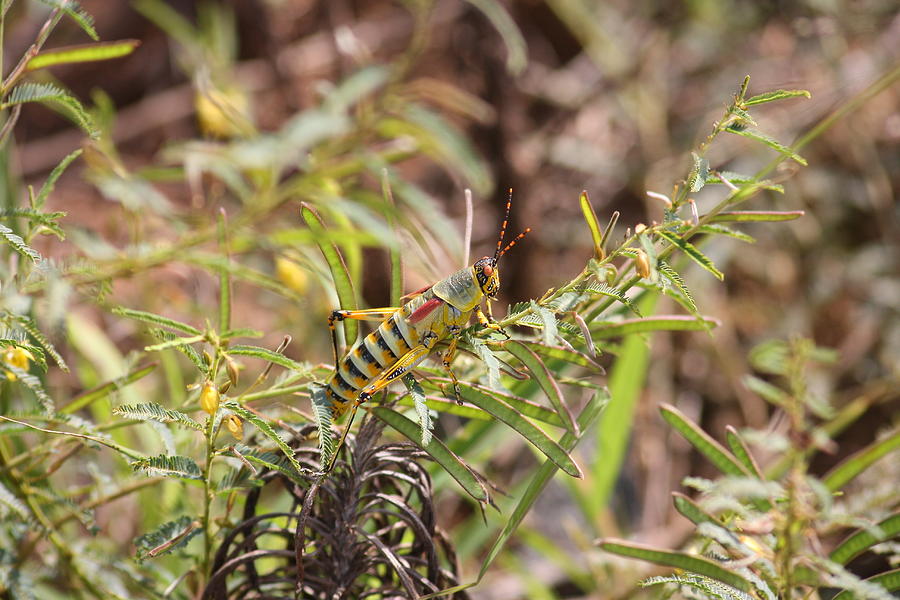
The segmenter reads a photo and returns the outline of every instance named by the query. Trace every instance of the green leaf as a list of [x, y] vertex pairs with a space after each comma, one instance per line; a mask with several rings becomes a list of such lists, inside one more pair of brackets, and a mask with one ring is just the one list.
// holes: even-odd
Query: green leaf
[[742, 232], [721, 226], [711, 225], [704, 225], [697, 228], [697, 232], [714, 235], [723, 235], [748, 243], [754, 243], [757, 241], [753, 237]]
[[594, 281], [590, 281], [585, 287], [584, 291], [590, 293], [598, 294], [613, 298], [626, 306], [639, 317], [642, 316], [639, 310], [632, 300], [626, 296], [624, 292], [618, 289], [613, 288], [605, 284]]
[[203, 335], [201, 331], [188, 324], [163, 316], [148, 312], [124, 308], [125, 307], [116, 307], [112, 309], [113, 313], [121, 316], [181, 331], [190, 335], [195, 336]]
[[5, 371], [13, 374], [18, 382], [22, 383], [32, 391], [47, 415], [52, 415], [55, 411], [55, 403], [46, 392], [43, 387], [41, 380], [24, 370], [9, 364], [3, 363], [0, 369], [0, 373]]
[[713, 600], [755, 600], [748, 594], [732, 587], [707, 577], [686, 572], [684, 575], [656, 576], [648, 578], [640, 582], [641, 587], [664, 584], [672, 584], [693, 589], [699, 592], [695, 597]]
[[369, 410], [376, 417], [401, 433], [429, 454], [471, 497], [480, 502], [487, 503], [491, 502], [488, 491], [481, 479], [465, 462], [457, 456], [441, 441], [434, 436], [426, 447], [421, 445], [421, 430], [419, 425], [396, 411], [382, 406], [373, 406]]
[[189, 480], [203, 480], [201, 470], [195, 461], [189, 457], [177, 455], [157, 455], [159, 456], [146, 457], [134, 460], [131, 465], [134, 471], [143, 471], [152, 476], [160, 476], [171, 477]]
[[370, 65], [353, 73], [339, 84], [336, 88], [330, 91], [324, 99], [324, 108], [335, 113], [344, 113], [364, 98], [370, 95], [390, 80], [391, 70], [382, 65]]
[[[900, 589], [900, 568], [878, 574], [863, 580], [868, 583], [880, 585], [889, 593], [893, 593]], [[853, 600], [856, 596], [849, 590], [844, 590], [833, 597], [832, 600]]]
[[746, 477], [751, 476], [749, 471], [723, 447], [697, 425], [691, 421], [675, 407], [663, 403], [660, 407], [660, 411], [664, 419], [675, 429], [715, 466], [724, 474], [739, 477]]
[[208, 374], [210, 366], [193, 346], [184, 342], [184, 338], [180, 338], [170, 331], [157, 328], [152, 328], [148, 331], [152, 336], [165, 342], [172, 342], [171, 347], [188, 357], [201, 374]]
[[[598, 373], [602, 373], [604, 369], [589, 356], [581, 352], [562, 346], [550, 346], [529, 341], [521, 340], [516, 341], [524, 345], [531, 351], [546, 359], [557, 360], [563, 361], [567, 363], [577, 365]], [[504, 343], [500, 343], [502, 348]]]
[[293, 468], [299, 473], [306, 472], [294, 456], [294, 451], [276, 431], [270, 426], [268, 422], [261, 418], [256, 413], [245, 408], [233, 400], [228, 400], [221, 405], [243, 419], [253, 424], [261, 433], [275, 444], [288, 460]]
[[679, 248], [693, 260], [720, 280], [724, 280], [724, 274], [716, 268], [712, 261], [701, 252], [694, 246], [685, 240], [670, 232], [666, 231], [659, 231], [659, 235], [672, 243]]
[[719, 320], [708, 317], [697, 318], [678, 315], [662, 315], [655, 317], [648, 317], [640, 319], [631, 319], [615, 322], [606, 322], [594, 323], [590, 325], [590, 330], [593, 337], [602, 339], [616, 337], [638, 333], [645, 333], [659, 331], [707, 331], [721, 324]]
[[[613, 364], [609, 377], [609, 393], [612, 399], [600, 421], [595, 437], [597, 448], [592, 470], [591, 484], [589, 492], [590, 502], [587, 506], [593, 520], [599, 519], [601, 512], [607, 504], [619, 475], [632, 430], [637, 403], [643, 389], [649, 362], [649, 345], [642, 335], [629, 335], [624, 339], [616, 361]], [[641, 309], [651, 313], [655, 310], [658, 295], [653, 294], [641, 298]]]
[[800, 164], [804, 166], [808, 164], [804, 158], [797, 154], [789, 147], [785, 146], [773, 138], [755, 129], [751, 128], [737, 129], [732, 126], [727, 128], [727, 131], [762, 143]]
[[694, 299], [683, 279], [678, 272], [662, 259], [657, 262], [657, 270], [674, 285], [686, 302], [691, 312], [696, 314], [697, 308]]
[[184, 547], [192, 537], [203, 531], [199, 522], [194, 521], [191, 517], [184, 515], [173, 521], [165, 523], [158, 528], [135, 539], [134, 544], [136, 548], [136, 558], [140, 561], [169, 553], [176, 549]]
[[0, 482], [0, 507], [5, 506], [6, 510], [0, 512], [4, 517], [5, 522], [8, 517], [7, 511], [11, 511], [17, 514], [20, 520], [30, 524], [31, 525], [35, 523], [33, 516], [28, 507]]
[[[341, 309], [346, 310], [357, 310], [358, 305], [354, 288], [348, 269], [335, 244], [322, 241], [323, 235], [326, 231], [323, 221], [312, 207], [304, 202], [301, 206], [301, 214], [310, 229], [315, 235], [318, 246], [329, 266], [331, 272]], [[342, 321], [345, 335], [345, 342], [348, 347], [353, 345], [357, 341], [359, 328], [358, 323], [352, 319], [346, 319]]]
[[758, 465], [750, 452], [748, 447], [736, 429], [729, 424], [726, 428], [726, 440], [731, 451], [736, 458], [742, 463], [749, 473], [758, 479], [763, 480], [764, 478], [760, 470]]
[[811, 98], [810, 92], [806, 90], [787, 90], [780, 89], [756, 95], [742, 101], [741, 104], [745, 107], [774, 101], [786, 98], [799, 97]]
[[673, 502], [677, 511], [696, 525], [703, 523], [709, 523], [721, 525], [720, 521], [708, 513], [692, 500], [686, 496], [677, 492], [673, 494]]
[[149, 365], [137, 368], [124, 376], [113, 380], [96, 387], [75, 397], [67, 405], [60, 409], [60, 413], [67, 414], [71, 414], [76, 412], [96, 401], [105, 398], [114, 392], [146, 376], [156, 368], [156, 362]]
[[[18, 325], [28, 333], [46, 353], [51, 356], [60, 368], [65, 372], [69, 372], [69, 367], [53, 345], [40, 330], [32, 319], [24, 315], [15, 315], [14, 318]], [[34, 355], [37, 360], [40, 353]], [[46, 369], [46, 362], [42, 368]], [[42, 356], [39, 360], [43, 360]]]
[[196, 421], [186, 414], [176, 410], [167, 409], [156, 403], [146, 403], [131, 405], [122, 405], [114, 408], [112, 413], [129, 419], [142, 420], [151, 420], [163, 423], [174, 423], [188, 427], [197, 430], [203, 430], [203, 425]]
[[[231, 327], [231, 284], [230, 271], [226, 268], [221, 268], [218, 273], [219, 277], [219, 321], [218, 323], [219, 331], [228, 331]], [[228, 241], [226, 233], [226, 220], [224, 209], [219, 212], [217, 222], [219, 249], [226, 261], [230, 263], [230, 255]]]
[[[280, 454], [253, 449], [238, 443], [236, 446], [232, 448], [233, 453], [238, 454], [248, 462], [260, 467], [276, 471], [286, 476], [291, 480], [300, 484], [307, 484], [309, 481], [299, 476], [298, 472], [291, 468], [290, 463]], [[256, 483], [251, 483], [251, 485], [256, 485]], [[260, 480], [259, 485], [263, 484]]]
[[574, 434], [578, 434], [573, 416], [563, 396], [558, 384], [550, 371], [540, 358], [525, 344], [516, 340], [508, 340], [502, 344], [502, 348], [517, 358], [528, 368], [535, 380], [544, 392], [566, 425], [566, 429]]
[[4, 109], [15, 105], [33, 102], [39, 102], [57, 110], [72, 121], [93, 138], [97, 136], [92, 119], [79, 101], [65, 90], [53, 84], [47, 83], [36, 83], [26, 82], [15, 87], [0, 105]]
[[281, 354], [265, 348], [249, 345], [237, 345], [228, 349], [227, 354], [234, 356], [248, 356], [262, 359], [269, 362], [273, 363], [291, 370], [305, 372], [309, 370], [308, 365], [293, 360]]
[[[400, 306], [403, 293], [403, 271], [402, 254], [398, 245], [392, 245], [389, 250], [391, 282], [390, 287], [390, 301], [392, 306]], [[385, 204], [386, 219], [392, 230], [396, 239], [400, 239], [396, 213], [396, 206], [390, 184], [390, 179], [386, 167], [382, 172], [382, 193]]]
[[603, 234], [595, 213], [586, 191], [582, 191], [579, 200], [582, 213], [591, 233], [594, 246], [594, 255], [597, 260], [602, 260], [606, 257], [603, 248]]
[[[558, 467], [555, 463], [548, 459], [538, 468], [520, 497], [514, 509], [507, 519], [504, 527], [484, 559], [479, 570], [478, 582], [482, 579], [493, 561], [499, 554], [524, 518], [529, 513], [537, 498], [557, 471]], [[609, 398], [608, 393], [604, 390], [598, 390], [580, 413], [577, 420], [578, 430], [584, 434], [596, 420], [607, 405]], [[571, 452], [582, 438], [567, 431], [560, 440], [560, 446], [567, 452]]]
[[690, 192], [698, 192], [704, 187], [709, 171], [709, 163], [707, 159], [701, 157], [696, 153], [692, 152], [693, 165], [687, 179], [687, 185]]
[[505, 402], [498, 397], [489, 395], [467, 386], [460, 386], [460, 395], [467, 401], [481, 408], [509, 426], [521, 435], [564, 471], [571, 476], [578, 478], [582, 477], [582, 472], [578, 466], [561, 446], [540, 429]]
[[733, 186], [742, 187], [746, 187], [754, 189], [764, 189], [784, 194], [784, 189], [782, 185], [773, 183], [769, 180], [760, 180], [756, 177], [727, 171], [712, 172], [707, 175], [706, 184], [725, 184], [726, 181]]
[[805, 211], [725, 211], [713, 216], [710, 222], [776, 222], [794, 220], [805, 215]]
[[477, 355], [484, 363], [487, 370], [488, 388], [495, 389], [499, 388], [500, 367], [500, 363], [483, 340], [475, 336], [465, 334], [463, 339], [474, 351]]
[[43, 260], [40, 254], [32, 248], [26, 244], [24, 240], [11, 229], [0, 223], [0, 234], [13, 249], [24, 257], [28, 258], [35, 264], [39, 263]]
[[43, 3], [59, 9], [67, 15], [86, 33], [94, 40], [98, 41], [99, 37], [93, 25], [94, 23], [93, 17], [85, 11], [76, 0], [41, 0]]
[[527, 64], [527, 47], [524, 37], [513, 19], [501, 3], [496, 0], [466, 0], [484, 14], [500, 35], [507, 49], [506, 69], [513, 77], [521, 74]]
[[45, 228], [48, 231], [41, 231], [41, 233], [52, 233], [60, 240], [65, 240], [65, 233], [56, 222], [60, 218], [64, 217], [68, 214], [64, 212], [56, 212], [46, 213], [34, 209], [20, 208], [0, 209], [0, 219], [7, 219], [24, 218], [34, 225]]
[[[58, 163], [54, 168], [42, 186], [34, 202], [34, 208], [41, 209], [52, 192], [58, 179], [69, 165], [82, 154], [83, 150], [79, 149], [69, 154]], [[65, 215], [65, 213], [50, 213], [55, 214]]]
[[219, 335], [221, 339], [229, 339], [242, 337], [251, 338], [259, 338], [264, 336], [264, 333], [258, 330], [247, 328], [237, 328], [228, 330]]
[[153, 352], [171, 348], [177, 348], [182, 350], [191, 346], [192, 344], [200, 342], [204, 340], [204, 335], [197, 335], [195, 336], [183, 337], [173, 336], [160, 343], [146, 346], [144, 348], [144, 352]]
[[[461, 381], [458, 386], [472, 388], [478, 393], [497, 397], [508, 404], [524, 416], [558, 427], [564, 427], [563, 421], [559, 414], [554, 410], [524, 398], [467, 382]], [[448, 402], [449, 407], [433, 405], [436, 410], [468, 417], [466, 411], [472, 411], [477, 412], [470, 418], [491, 419], [490, 415], [479, 409], [465, 405], [458, 407], [459, 411], [446, 409], [457, 407], [456, 402]], [[434, 378], [429, 378], [423, 381], [423, 386], [439, 391], [443, 391], [438, 386], [439, 381]], [[446, 384], [453, 383], [446, 379]]]
[[750, 592], [752, 588], [750, 582], [734, 572], [728, 570], [711, 560], [684, 553], [667, 551], [636, 543], [617, 540], [606, 539], [599, 541], [600, 548], [608, 552], [622, 556], [638, 559], [655, 564], [681, 569], [688, 572], [705, 576], [745, 592]]
[[432, 437], [433, 424], [431, 420], [429, 410], [424, 391], [421, 386], [409, 372], [402, 378], [414, 402], [414, 407], [418, 417], [421, 430], [420, 446], [424, 448], [430, 444]]
[[311, 402], [314, 416], [318, 430], [319, 436], [319, 446], [322, 466], [330, 464], [334, 455], [337, 450], [333, 434], [333, 407], [325, 392], [325, 387], [317, 385], [313, 385], [311, 392]]
[[60, 64], [89, 62], [107, 60], [121, 57], [130, 54], [140, 45], [140, 41], [134, 39], [69, 46], [47, 50], [41, 52], [29, 60], [25, 70], [32, 71]]
[[823, 483], [829, 491], [835, 492], [841, 489], [853, 479], [882, 457], [900, 448], [900, 429], [896, 429], [886, 437], [871, 444], [847, 458], [828, 472], [823, 479]]
[[876, 526], [882, 535], [875, 535], [871, 528], [858, 530], [843, 541], [830, 553], [829, 559], [844, 566], [877, 543], [897, 537], [900, 533], [900, 511], [895, 513], [881, 521]]

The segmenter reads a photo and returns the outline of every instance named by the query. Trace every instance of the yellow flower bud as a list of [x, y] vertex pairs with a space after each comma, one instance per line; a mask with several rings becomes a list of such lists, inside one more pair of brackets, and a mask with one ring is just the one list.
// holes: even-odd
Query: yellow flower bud
[[220, 398], [219, 392], [211, 380], [207, 380], [203, 385], [200, 395], [200, 405], [202, 409], [210, 415], [214, 415], [218, 409]]
[[224, 424], [233, 437], [239, 441], [242, 441], [243, 437], [243, 431], [241, 419], [237, 415], [231, 414], [224, 418]]
[[[7, 364], [23, 370], [28, 370], [30, 362], [35, 359], [32, 353], [26, 349], [19, 347], [10, 345], [5, 348], [2, 355], [2, 361]], [[18, 378], [12, 371], [5, 371], [6, 376], [9, 381], [14, 381]]]
[[296, 262], [282, 256], [278, 256], [275, 261], [276, 275], [278, 279], [290, 289], [301, 294], [306, 292], [308, 285], [308, 276], [306, 271]]
[[646, 279], [650, 277], [651, 272], [649, 258], [646, 252], [642, 249], [636, 249], [635, 266], [636, 270], [641, 277]]

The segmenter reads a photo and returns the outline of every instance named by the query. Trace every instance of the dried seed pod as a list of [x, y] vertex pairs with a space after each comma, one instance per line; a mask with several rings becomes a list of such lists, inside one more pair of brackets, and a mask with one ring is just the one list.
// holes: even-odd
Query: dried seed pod
[[225, 417], [224, 422], [225, 426], [234, 438], [239, 441], [242, 441], [243, 437], [243, 433], [242, 420], [236, 415], [232, 414]]
[[643, 278], [648, 279], [651, 273], [649, 257], [643, 249], [636, 249], [635, 266], [637, 273]]

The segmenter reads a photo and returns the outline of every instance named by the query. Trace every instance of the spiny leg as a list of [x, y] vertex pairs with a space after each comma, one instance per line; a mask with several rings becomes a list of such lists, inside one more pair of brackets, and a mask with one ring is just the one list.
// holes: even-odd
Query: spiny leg
[[491, 313], [491, 304], [489, 300], [486, 303], [487, 317], [480, 307], [476, 308], [476, 318], [483, 327], [500, 333], [510, 340], [510, 337], [504, 329], [500, 325], [495, 322]]
[[451, 364], [457, 350], [459, 327], [454, 325], [455, 328], [450, 328], [451, 335], [453, 335], [447, 350], [442, 357], [442, 364], [452, 380], [454, 394], [457, 404], [462, 405], [463, 403], [459, 393], [459, 382], [451, 367]]

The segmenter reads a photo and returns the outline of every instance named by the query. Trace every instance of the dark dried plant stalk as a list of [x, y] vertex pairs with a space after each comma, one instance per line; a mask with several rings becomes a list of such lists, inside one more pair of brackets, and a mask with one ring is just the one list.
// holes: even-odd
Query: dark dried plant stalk
[[[273, 470], [261, 475], [265, 483], [249, 492], [242, 521], [231, 530], [218, 549], [204, 598], [217, 600], [238, 599], [324, 599], [413, 598], [458, 585], [455, 553], [445, 534], [436, 526], [431, 478], [419, 461], [428, 456], [409, 443], [394, 443], [376, 446], [384, 425], [367, 418], [356, 436], [350, 436], [329, 477], [310, 477], [301, 485]], [[296, 456], [300, 464], [314, 472], [319, 469], [319, 451], [302, 446]], [[273, 494], [289, 494], [290, 510], [263, 512], [261, 498], [270, 506]], [[453, 597], [467, 598], [460, 592]]]

